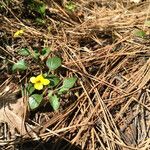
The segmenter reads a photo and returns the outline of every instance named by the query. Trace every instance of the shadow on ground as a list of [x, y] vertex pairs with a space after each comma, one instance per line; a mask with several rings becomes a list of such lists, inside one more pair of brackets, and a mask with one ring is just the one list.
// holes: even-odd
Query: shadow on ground
[[47, 141], [48, 142], [38, 141], [33, 141], [27, 142], [17, 145], [15, 149], [20, 150], [81, 150], [81, 148], [77, 146], [73, 145], [69, 142], [63, 139], [58, 140], [57, 142], [53, 142], [52, 138], [51, 140]]

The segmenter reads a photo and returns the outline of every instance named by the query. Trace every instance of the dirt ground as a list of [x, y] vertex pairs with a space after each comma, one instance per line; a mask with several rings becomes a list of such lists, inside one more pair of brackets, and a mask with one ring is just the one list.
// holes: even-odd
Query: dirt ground
[[[0, 3], [0, 149], [23, 150], [29, 149], [46, 150], [109, 150], [150, 150], [150, 0], [74, 0], [70, 1], [64, 0], [32, 0], [28, 1], [24, 0], [1, 0]], [[58, 111], [53, 111], [45, 99], [42, 105], [34, 111], [30, 110], [28, 105], [29, 97], [25, 88], [28, 83], [31, 76], [39, 74], [41, 70], [46, 73], [47, 69], [44, 64], [46, 59], [54, 55], [62, 58], [62, 65], [55, 73], [62, 79], [66, 77], [76, 76], [77, 80], [76, 84], [69, 92], [60, 98], [60, 107]], [[31, 54], [36, 50], [40, 52], [46, 47], [51, 48], [51, 54], [46, 57], [41, 57], [37, 60], [33, 59], [31, 55], [27, 56], [18, 54], [19, 49], [27, 48]], [[13, 72], [12, 67], [17, 61], [23, 59], [28, 65], [28, 70]], [[20, 30], [24, 31], [16, 38], [15, 33]]]

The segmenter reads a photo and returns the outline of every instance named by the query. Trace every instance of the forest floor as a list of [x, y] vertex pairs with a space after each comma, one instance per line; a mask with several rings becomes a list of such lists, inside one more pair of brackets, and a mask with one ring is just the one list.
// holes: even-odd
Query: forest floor
[[[64, 0], [32, 0], [28, 1], [24, 0], [1, 0], [0, 3], [0, 149], [31, 149], [44, 150], [48, 149], [55, 150], [81, 149], [86, 150], [150, 150], [150, 0], [145, 0], [137, 1], [136, 3], [128, 0], [74, 0], [70, 1]], [[51, 71], [51, 74], [56, 75], [60, 80], [59, 86], [48, 87], [44, 85], [45, 89], [43, 93], [36, 91], [38, 95], [42, 95], [42, 101], [35, 109], [31, 109], [28, 103], [32, 101], [28, 88], [31, 78], [41, 74], [50, 73], [46, 64], [48, 59], [56, 56], [61, 59], [62, 63], [57, 70]], [[76, 77], [77, 80], [67, 93], [60, 95], [57, 91], [62, 84], [63, 80], [70, 77]], [[55, 96], [59, 94], [59, 99], [55, 105], [56, 110], [53, 109], [49, 102], [48, 95], [52, 91]]]

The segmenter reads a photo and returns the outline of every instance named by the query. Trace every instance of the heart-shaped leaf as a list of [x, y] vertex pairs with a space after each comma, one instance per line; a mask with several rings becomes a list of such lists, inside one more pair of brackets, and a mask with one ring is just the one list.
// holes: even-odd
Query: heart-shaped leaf
[[37, 108], [38, 108], [38, 107], [40, 104], [43, 98], [43, 96], [38, 94], [34, 94], [30, 96], [29, 99], [29, 106], [31, 110], [33, 110]]
[[58, 94], [60, 94], [60, 95], [68, 91], [69, 91], [69, 89], [73, 87], [77, 79], [76, 77], [72, 77], [64, 79], [63, 84], [60, 88], [60, 91], [59, 89]]
[[62, 87], [64, 88], [68, 88], [69, 89], [73, 87], [77, 79], [76, 77], [72, 77], [64, 79]]
[[49, 101], [52, 107], [55, 111], [59, 109], [60, 104], [59, 99], [57, 95], [53, 95], [49, 94]]
[[54, 58], [49, 58], [46, 62], [47, 67], [51, 70], [54, 70], [61, 66], [61, 59], [58, 57], [52, 57]]
[[24, 60], [21, 60], [19, 61], [13, 65], [12, 70], [15, 71], [15, 70], [22, 71], [27, 69], [27, 65]]

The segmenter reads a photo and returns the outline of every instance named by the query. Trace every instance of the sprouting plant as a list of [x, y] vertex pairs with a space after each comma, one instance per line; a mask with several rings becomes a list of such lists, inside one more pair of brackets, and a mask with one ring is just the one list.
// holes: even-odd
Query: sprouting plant
[[24, 4], [27, 12], [33, 19], [34, 17], [34, 22], [38, 25], [44, 25], [46, 22], [45, 18], [47, 6], [46, 3], [42, 2], [44, 1], [38, 0], [29, 0], [27, 1], [28, 0], [24, 1]]
[[146, 33], [145, 31], [139, 29], [135, 29], [133, 32], [133, 35], [138, 37], [143, 38], [145, 37]]
[[[39, 53], [37, 49], [36, 54], [31, 54], [29, 49], [27, 48], [23, 48], [19, 50], [18, 49], [18, 54], [22, 56], [32, 56], [32, 58], [36, 60], [41, 61], [43, 67], [41, 68], [48, 68], [48, 71], [44, 73], [42, 73], [42, 69], [40, 74], [30, 77], [28, 84], [26, 88], [29, 98], [29, 106], [31, 110], [33, 110], [39, 107], [42, 101], [44, 101], [45, 98], [48, 98], [50, 104], [54, 110], [58, 110], [60, 105], [60, 101], [61, 95], [68, 93], [69, 91], [74, 85], [77, 79], [76, 77], [67, 77], [62, 80], [56, 75], [54, 74], [56, 69], [57, 69], [61, 66], [62, 62], [62, 59], [57, 56], [51, 57], [52, 58], [47, 58], [49, 55], [51, 51], [50, 48], [43, 48]], [[29, 65], [22, 59], [15, 63], [12, 68], [13, 71], [24, 71], [28, 69]], [[40, 64], [39, 62], [39, 66], [40, 68]], [[45, 63], [42, 62], [44, 61]]]
[[73, 12], [75, 11], [76, 7], [75, 3], [71, 1], [70, 1], [66, 3], [65, 7], [68, 11]]
[[30, 0], [28, 1], [27, 2], [28, 7], [33, 13], [36, 12], [34, 13], [39, 13], [41, 16], [42, 17], [46, 16], [45, 15], [46, 8], [46, 4], [43, 2], [39, 0]]
[[[57, 68], [61, 66], [61, 62], [62, 62], [60, 58], [56, 56], [48, 59], [47, 58], [46, 65], [49, 69], [48, 73], [44, 74], [41, 74], [36, 77], [32, 77], [31, 76], [30, 81], [33, 85], [30, 85], [30, 89], [29, 91], [30, 95], [29, 100], [29, 105], [31, 109], [33, 109], [37, 108], [41, 104], [43, 97], [45, 94], [46, 93], [49, 100], [50, 104], [54, 110], [58, 110], [60, 105], [60, 104], [59, 100], [61, 95], [67, 93], [74, 85], [77, 79], [76, 77], [65, 78], [63, 81], [62, 85], [56, 88], [57, 84], [58, 86], [60, 82], [60, 78], [57, 76], [51, 73], [51, 71], [53, 71], [57, 69]], [[41, 91], [43, 90], [42, 94], [35, 94], [32, 95], [33, 91], [35, 93], [35, 90], [39, 90]], [[47, 77], [44, 77], [45, 76]], [[41, 96], [42, 95], [42, 98]]]

